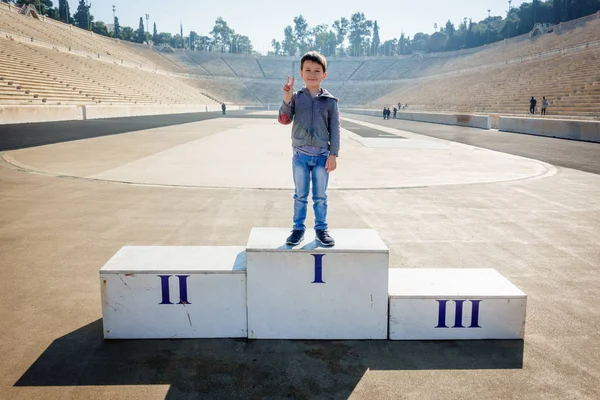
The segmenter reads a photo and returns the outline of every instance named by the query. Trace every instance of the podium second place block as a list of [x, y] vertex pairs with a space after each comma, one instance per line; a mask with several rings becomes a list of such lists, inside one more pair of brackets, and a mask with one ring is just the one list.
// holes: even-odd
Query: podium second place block
[[304, 241], [293, 249], [284, 243], [291, 230], [283, 228], [253, 228], [246, 249], [247, 259], [248, 337], [258, 339], [387, 339], [388, 283], [388, 271], [389, 251], [375, 230], [361, 229], [340, 229], [330, 231], [337, 244], [330, 248], [320, 247], [313, 239], [314, 232], [307, 231]]
[[194, 338], [247, 337], [245, 254], [245, 247], [237, 246], [124, 246], [100, 270], [100, 277], [104, 333], [105, 339]]

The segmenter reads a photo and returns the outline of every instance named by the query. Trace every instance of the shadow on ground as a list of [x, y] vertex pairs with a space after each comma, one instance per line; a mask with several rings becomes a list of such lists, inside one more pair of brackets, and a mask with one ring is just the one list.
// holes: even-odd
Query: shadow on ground
[[[143, 130], [190, 123], [223, 117], [221, 112], [200, 112], [195, 113], [160, 115], [155, 115], [135, 117], [66, 121], [14, 124], [0, 125], [0, 151], [6, 151], [64, 142], [125, 133]], [[241, 117], [249, 113], [244, 111], [227, 112], [235, 117]]]
[[522, 369], [523, 351], [523, 340], [459, 341], [302, 341], [280, 340], [214, 339], [160, 340], [103, 340], [101, 318], [54, 341], [14, 385], [17, 386], [141, 385], [171, 384], [166, 399], [197, 397], [227, 399], [276, 398], [313, 399], [317, 398], [344, 399], [350, 395], [367, 370], [492, 369]]

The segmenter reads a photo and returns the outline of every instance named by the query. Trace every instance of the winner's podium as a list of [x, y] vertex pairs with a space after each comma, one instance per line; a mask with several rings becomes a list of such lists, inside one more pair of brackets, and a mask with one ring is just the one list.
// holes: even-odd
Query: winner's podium
[[248, 337], [258, 339], [386, 339], [388, 319], [388, 279], [389, 251], [374, 229], [337, 229], [330, 231], [337, 244], [333, 247], [327, 248], [319, 246], [314, 240], [314, 231], [307, 230], [304, 241], [293, 248], [284, 244], [291, 230], [280, 228], [252, 228], [246, 249], [247, 263]]
[[496, 271], [483, 268], [389, 268], [389, 249], [374, 229], [334, 229], [330, 232], [336, 241], [335, 247], [323, 247], [314, 240], [314, 231], [308, 230], [303, 242], [293, 247], [284, 244], [290, 230], [286, 228], [252, 228], [246, 246], [124, 246], [99, 270], [104, 332], [105, 339], [146, 338], [217, 338], [240, 337], [255, 339], [373, 339], [410, 340], [524, 339], [527, 295]]

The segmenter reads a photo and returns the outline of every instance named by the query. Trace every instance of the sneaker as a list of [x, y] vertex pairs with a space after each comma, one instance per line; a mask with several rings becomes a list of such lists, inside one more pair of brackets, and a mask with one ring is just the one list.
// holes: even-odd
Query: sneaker
[[327, 247], [336, 245], [335, 244], [335, 240], [329, 235], [328, 231], [324, 230], [316, 230], [316, 237], [319, 242], [324, 246], [328, 246]]
[[293, 230], [290, 236], [287, 238], [286, 243], [287, 245], [291, 245], [293, 246], [297, 245], [303, 240], [304, 236], [304, 231], [302, 230]]

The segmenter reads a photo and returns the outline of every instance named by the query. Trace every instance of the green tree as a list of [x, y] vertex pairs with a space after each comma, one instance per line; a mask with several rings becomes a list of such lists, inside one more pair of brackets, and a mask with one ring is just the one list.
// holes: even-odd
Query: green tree
[[394, 39], [390, 40], [386, 40], [379, 48], [378, 51], [378, 55], [389, 56], [394, 56], [398, 54], [399, 47], [398, 44], [398, 40], [394, 38]]
[[198, 41], [198, 46], [200, 51], [211, 51], [211, 38], [207, 36], [199, 36]]
[[143, 43], [145, 39], [145, 31], [144, 26], [143, 17], [141, 17], [140, 16], [138, 29], [135, 34], [134, 41], [138, 43]]
[[250, 54], [252, 51], [252, 46], [249, 37], [242, 35], [234, 33], [232, 39], [232, 45], [229, 52], [236, 54]]
[[60, 21], [62, 21], [68, 24], [71, 20], [70, 11], [68, 5], [67, 0], [59, 0], [59, 17]]
[[344, 50], [343, 45], [346, 39], [348, 33], [349, 21], [345, 18], [343, 16], [340, 20], [336, 20], [333, 25], [333, 28], [336, 32], [336, 47], [338, 47], [338, 54], [343, 56]]
[[308, 51], [310, 47], [309, 40], [310, 32], [308, 24], [305, 18], [301, 14], [293, 19], [294, 25], [294, 33], [301, 55]]
[[122, 37], [121, 27], [120, 26], [118, 17], [115, 15], [114, 19], [114, 23], [113, 32], [115, 38], [117, 38], [121, 39]]
[[197, 46], [197, 43], [199, 36], [195, 31], [191, 31], [189, 35], [189, 40], [190, 50], [195, 50]]
[[48, 12], [53, 8], [53, 4], [51, 0], [17, 0], [13, 2], [17, 5], [22, 6], [24, 6], [31, 5], [35, 7], [37, 11], [43, 15], [47, 15]]
[[158, 42], [158, 34], [156, 24], [156, 22], [154, 22], [153, 29], [153, 37], [152, 39], [155, 44]]
[[292, 28], [289, 24], [284, 30], [284, 39], [282, 43], [283, 50], [288, 56], [292, 56], [296, 55], [298, 48], [298, 44]]
[[179, 33], [171, 37], [171, 39], [170, 46], [174, 48], [180, 48], [182, 47], [183, 39]]
[[85, 0], [79, 0], [79, 1], [76, 13], [73, 16], [76, 26], [82, 29], [86, 30], [90, 30], [91, 24], [93, 21], [93, 16], [89, 12], [90, 6], [86, 5]]
[[221, 52], [225, 52], [229, 51], [234, 33], [233, 29], [230, 28], [226, 21], [222, 17], [218, 17], [212, 30], [210, 33], [213, 39], [213, 43], [215, 47], [220, 49]]
[[376, 56], [374, 55], [378, 55], [379, 46], [380, 46], [379, 28], [376, 20], [374, 21], [373, 30], [373, 37], [371, 45], [371, 55]]
[[95, 33], [105, 36], [109, 36], [109, 34], [106, 26], [104, 22], [100, 21], [99, 21], [92, 23], [92, 31]]
[[157, 35], [156, 45], [157, 44], [168, 44], [170, 45], [172, 37], [172, 33], [162, 32]]
[[276, 39], [272, 39], [271, 46], [273, 50], [272, 53], [274, 55], [281, 55], [282, 53], [282, 46], [280, 42], [275, 40]]
[[131, 27], [127, 26], [120, 28], [120, 37], [122, 40], [131, 41], [133, 42], [135, 38], [136, 33]]
[[359, 13], [357, 12], [351, 16], [349, 28], [349, 38], [352, 56], [358, 56], [363, 55], [365, 44], [369, 40], [373, 23], [369, 20], [366, 19], [364, 13]]
[[404, 33], [401, 33], [401, 35], [399, 41], [399, 49], [398, 53], [402, 55], [407, 54], [408, 54], [407, 43], [407, 38], [406, 38]]

